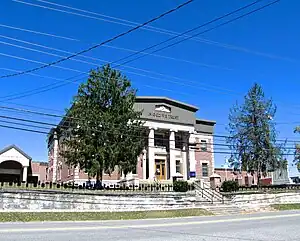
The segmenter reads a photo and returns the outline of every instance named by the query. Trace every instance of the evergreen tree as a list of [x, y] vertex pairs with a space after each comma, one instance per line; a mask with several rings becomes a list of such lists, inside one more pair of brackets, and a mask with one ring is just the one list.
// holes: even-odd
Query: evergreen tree
[[[298, 171], [300, 172], [300, 144], [296, 144], [295, 157], [294, 162], [296, 165]], [[294, 132], [296, 133], [300, 133], [300, 126], [296, 127]]]
[[244, 98], [244, 103], [241, 105], [236, 104], [230, 111], [229, 118], [229, 124], [228, 128], [230, 135], [227, 140], [233, 153], [231, 160], [237, 159], [241, 161], [242, 169], [249, 172], [256, 172], [258, 175], [258, 184], [261, 177], [265, 175], [267, 171], [272, 171], [286, 164], [286, 160], [283, 160], [283, 148], [284, 144], [280, 145], [276, 143], [276, 137], [277, 135], [274, 122], [272, 121], [276, 112], [276, 108], [273, 104], [272, 101], [265, 98], [264, 93], [260, 85], [255, 83]]
[[84, 170], [89, 173], [90, 177], [97, 176], [97, 180], [101, 182], [103, 173], [111, 174], [115, 170], [122, 171], [125, 175], [130, 172], [135, 170], [137, 163], [137, 156], [140, 155], [145, 145], [143, 122], [140, 119], [141, 112], [134, 110], [134, 106], [136, 95], [136, 90], [132, 88], [129, 80], [118, 71], [113, 69], [108, 65], [96, 70], [92, 70], [86, 83], [81, 84], [70, 108], [67, 112], [66, 117], [68, 127], [61, 130], [63, 137], [61, 154], [69, 164], [75, 166], [79, 165], [80, 169]]

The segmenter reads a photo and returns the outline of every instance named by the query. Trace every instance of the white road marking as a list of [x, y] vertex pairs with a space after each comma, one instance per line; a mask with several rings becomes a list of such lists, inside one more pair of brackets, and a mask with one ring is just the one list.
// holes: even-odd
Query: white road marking
[[11, 233], [28, 232], [55, 231], [53, 232], [60, 231], [85, 231], [92, 230], [115, 229], [139, 228], [164, 227], [172, 227], [176, 226], [206, 224], [225, 223], [245, 221], [261, 220], [265, 220], [281, 218], [300, 217], [300, 213], [295, 214], [291, 214], [279, 215], [270, 216], [252, 217], [246, 217], [233, 219], [215, 220], [192, 221], [181, 222], [169, 223], [145, 224], [141, 225], [135, 225], [103, 226], [81, 227], [75, 226], [77, 227], [57, 227], [43, 228], [45, 227], [37, 228], [18, 228], [4, 229], [0, 229], [0, 233]]

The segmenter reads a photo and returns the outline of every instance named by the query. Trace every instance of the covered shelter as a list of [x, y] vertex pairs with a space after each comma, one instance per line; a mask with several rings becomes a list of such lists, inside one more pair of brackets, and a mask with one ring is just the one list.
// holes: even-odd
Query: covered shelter
[[0, 151], [0, 182], [27, 182], [28, 178], [29, 177], [27, 176], [31, 174], [31, 168], [30, 166], [32, 158], [15, 145], [10, 145]]

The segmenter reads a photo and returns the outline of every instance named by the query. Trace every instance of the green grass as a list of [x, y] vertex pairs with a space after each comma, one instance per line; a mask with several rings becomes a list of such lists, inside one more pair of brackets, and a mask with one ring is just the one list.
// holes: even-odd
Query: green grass
[[182, 209], [178, 210], [152, 211], [119, 212], [0, 212], [0, 222], [22, 222], [45, 221], [84, 221], [91, 220], [89, 221], [98, 220], [118, 220], [141, 219], [166, 218], [180, 217], [197, 216], [204, 216], [213, 215], [212, 213], [203, 209]]
[[278, 204], [270, 205], [275, 209], [280, 211], [291, 210], [295, 210], [300, 209], [300, 203], [296, 203], [294, 204]]

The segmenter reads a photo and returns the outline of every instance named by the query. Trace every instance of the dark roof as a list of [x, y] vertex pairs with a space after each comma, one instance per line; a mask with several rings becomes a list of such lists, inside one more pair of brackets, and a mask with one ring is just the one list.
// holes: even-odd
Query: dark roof
[[185, 109], [195, 112], [198, 111], [199, 108], [195, 106], [188, 104], [173, 99], [167, 98], [169, 97], [151, 96], [137, 96], [136, 98], [136, 102], [138, 103], [149, 102], [153, 103], [157, 102], [161, 102], [169, 104]]
[[200, 119], [196, 119], [196, 124], [202, 124], [215, 125], [216, 123], [216, 121], [210, 120]]
[[13, 145], [8, 146], [3, 149], [0, 151], [0, 155], [8, 151], [9, 150], [14, 148], [15, 149], [19, 152], [24, 156], [30, 160], [32, 160], [32, 158], [18, 147], [17, 146], [13, 144]]

